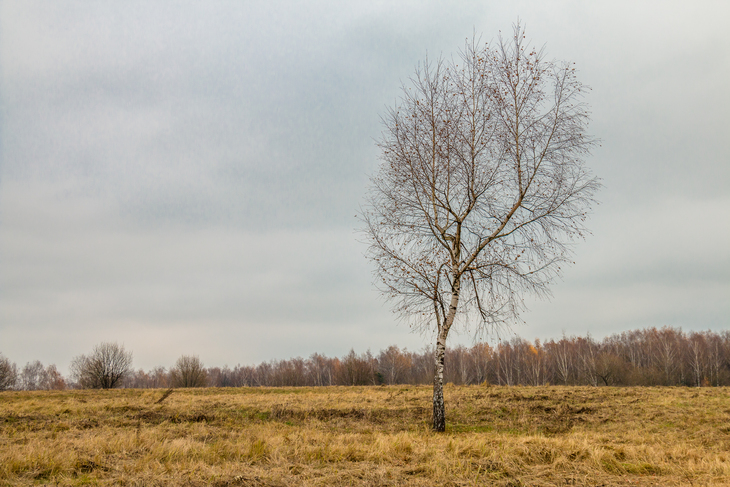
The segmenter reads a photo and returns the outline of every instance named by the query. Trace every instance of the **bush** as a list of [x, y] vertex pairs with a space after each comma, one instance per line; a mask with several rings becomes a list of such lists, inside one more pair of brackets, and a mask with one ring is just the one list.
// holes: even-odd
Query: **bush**
[[116, 343], [107, 342], [96, 345], [89, 356], [81, 355], [74, 358], [71, 363], [71, 376], [80, 388], [101, 389], [109, 389], [120, 386], [123, 378], [130, 372], [132, 364], [132, 353], [125, 351], [124, 347]]
[[198, 356], [190, 356], [182, 355], [177, 361], [175, 365], [170, 371], [172, 386], [185, 388], [196, 387], [205, 387], [207, 383], [207, 374], [201, 361]]

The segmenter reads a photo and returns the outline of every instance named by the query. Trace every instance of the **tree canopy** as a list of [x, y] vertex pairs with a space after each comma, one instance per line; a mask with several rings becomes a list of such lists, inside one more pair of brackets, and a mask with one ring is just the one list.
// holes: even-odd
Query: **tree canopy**
[[590, 114], [583, 98], [587, 88], [577, 80], [575, 68], [570, 63], [545, 61], [543, 51], [530, 48], [523, 30], [517, 24], [510, 42], [500, 38], [496, 48], [472, 39], [454, 60], [426, 61], [418, 67], [395, 107], [388, 109], [383, 118], [384, 132], [379, 143], [382, 161], [370, 187], [363, 213], [369, 258], [375, 263], [376, 283], [400, 315], [422, 329], [437, 330], [434, 428], [443, 431], [440, 383], [446, 339], [457, 316], [476, 319], [482, 331], [510, 324], [519, 317], [525, 292], [541, 296], [549, 294], [548, 286], [570, 260], [572, 243], [586, 233], [584, 222], [600, 184], [583, 163], [595, 141], [586, 133]]

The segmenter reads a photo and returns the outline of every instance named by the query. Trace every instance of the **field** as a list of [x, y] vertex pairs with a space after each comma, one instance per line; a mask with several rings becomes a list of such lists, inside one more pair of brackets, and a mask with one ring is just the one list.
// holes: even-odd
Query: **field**
[[285, 486], [403, 485], [442, 486], [499, 485], [503, 486], [730, 485], [730, 390], [726, 388], [615, 388], [446, 386], [448, 432], [439, 435], [429, 430], [431, 389], [427, 386], [370, 387], [197, 389], [175, 390], [169, 395], [163, 390], [133, 390], [0, 393], [0, 485], [144, 485]]

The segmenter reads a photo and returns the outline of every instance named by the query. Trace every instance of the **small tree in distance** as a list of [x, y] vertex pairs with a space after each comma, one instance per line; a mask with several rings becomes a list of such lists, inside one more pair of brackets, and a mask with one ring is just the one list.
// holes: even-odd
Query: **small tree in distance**
[[20, 374], [21, 389], [25, 390], [37, 390], [43, 388], [44, 376], [45, 369], [40, 361], [36, 360], [32, 362], [27, 363], [23, 368]]
[[200, 360], [198, 356], [194, 356], [182, 355], [176, 362], [174, 366], [170, 371], [172, 386], [185, 388], [198, 387], [205, 387], [207, 383], [207, 374], [203, 364]]
[[124, 346], [111, 342], [104, 342], [94, 347], [93, 351], [89, 356], [81, 355], [72, 359], [70, 368], [72, 378], [81, 388], [104, 389], [109, 389], [120, 386], [124, 377], [130, 372], [132, 365], [132, 352], [125, 351]]
[[11, 389], [15, 387], [17, 380], [17, 366], [13, 363], [11, 363], [9, 359], [0, 354], [0, 391], [5, 390]]
[[66, 386], [64, 379], [53, 363], [45, 367], [40, 361], [36, 360], [26, 364], [19, 374], [19, 388], [23, 390], [63, 390]]
[[448, 334], [458, 317], [463, 324], [473, 319], [482, 333], [515, 322], [524, 307], [522, 294], [549, 295], [549, 285], [569, 261], [572, 241], [585, 235], [584, 222], [599, 184], [582, 162], [595, 142], [586, 133], [590, 113], [581, 98], [586, 89], [576, 78], [575, 70], [567, 63], [545, 62], [542, 52], [530, 48], [518, 23], [509, 42], [500, 38], [496, 48], [472, 40], [456, 60], [428, 62], [416, 70], [410, 86], [404, 86], [401, 101], [383, 116], [384, 132], [379, 144], [382, 159], [363, 208], [364, 233], [369, 244], [368, 256], [375, 265], [376, 282], [385, 297], [394, 302], [394, 311], [421, 331], [434, 330], [436, 337], [433, 407], [433, 430], [445, 431], [445, 413], [443, 393], [444, 356]]

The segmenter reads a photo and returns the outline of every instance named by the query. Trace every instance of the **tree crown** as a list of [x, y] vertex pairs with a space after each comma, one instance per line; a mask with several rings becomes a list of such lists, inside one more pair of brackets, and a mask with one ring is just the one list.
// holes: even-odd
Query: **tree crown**
[[435, 313], [439, 326], [446, 320], [455, 292], [458, 297], [461, 318], [477, 317], [479, 324], [497, 326], [516, 320], [523, 307], [523, 292], [545, 296], [563, 264], [569, 262], [572, 243], [586, 234], [584, 223], [600, 184], [585, 166], [584, 159], [596, 141], [586, 134], [590, 111], [582, 99], [587, 88], [577, 80], [575, 70], [569, 63], [545, 61], [543, 52], [530, 48], [518, 24], [509, 42], [500, 38], [496, 48], [471, 40], [456, 59], [423, 63], [404, 87], [400, 101], [383, 115], [384, 132], [378, 143], [381, 150], [381, 164], [372, 182], [363, 211], [364, 232], [369, 245], [368, 256], [375, 264], [376, 282], [385, 297], [395, 302], [395, 312], [419, 326], [430, 327]]

